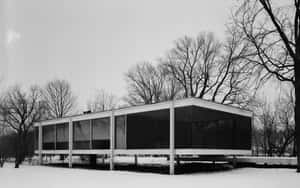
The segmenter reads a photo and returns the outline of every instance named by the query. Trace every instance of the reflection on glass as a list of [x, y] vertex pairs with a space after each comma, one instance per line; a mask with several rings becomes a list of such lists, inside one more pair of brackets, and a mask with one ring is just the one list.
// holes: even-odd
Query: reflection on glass
[[169, 112], [168, 108], [163, 110], [159, 110], [155, 111], [147, 112], [132, 114], [127, 115], [127, 125], [126, 129], [127, 135], [127, 141], [126, 145], [127, 149], [156, 149], [169, 148], [169, 129], [170, 125], [169, 118]]
[[68, 123], [64, 123], [60, 124], [57, 124], [56, 127], [56, 149], [68, 149], [69, 130], [69, 128]]
[[43, 136], [42, 135], [43, 143], [43, 149], [46, 150], [54, 150], [55, 148], [55, 126], [51, 125], [47, 126], [43, 126], [42, 128], [42, 132]]
[[99, 118], [101, 119], [96, 119], [92, 120], [92, 149], [109, 149], [110, 145], [110, 140], [109, 142], [110, 136], [110, 118]]
[[210, 110], [198, 107], [184, 107], [175, 109], [175, 148], [197, 148], [220, 149], [251, 149], [251, 118], [227, 113]]
[[80, 121], [74, 122], [73, 127], [73, 148], [76, 149], [90, 149], [90, 143], [91, 133], [90, 120], [82, 120], [84, 121]]
[[115, 139], [116, 149], [126, 149], [126, 116], [117, 116], [115, 119], [116, 124], [115, 125]]

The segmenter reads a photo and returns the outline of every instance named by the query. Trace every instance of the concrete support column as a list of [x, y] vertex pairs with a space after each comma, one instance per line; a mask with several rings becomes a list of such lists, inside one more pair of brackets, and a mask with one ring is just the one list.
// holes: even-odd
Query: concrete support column
[[71, 118], [69, 121], [69, 156], [68, 154], [69, 162], [68, 160], [69, 164], [69, 168], [72, 168], [72, 158], [73, 142], [73, 124]]
[[114, 156], [115, 140], [115, 121], [114, 112], [112, 109], [110, 119], [110, 170], [114, 170]]
[[172, 176], [174, 174], [175, 170], [174, 160], [175, 152], [175, 125], [174, 127], [175, 121], [175, 116], [174, 103], [172, 100], [170, 107], [170, 125], [170, 144], [169, 148], [170, 152], [169, 157], [169, 172]]
[[42, 139], [43, 141], [42, 136], [42, 128], [41, 124], [39, 124], [38, 129], [38, 150], [39, 160], [39, 164], [40, 166], [43, 162], [42, 157]]

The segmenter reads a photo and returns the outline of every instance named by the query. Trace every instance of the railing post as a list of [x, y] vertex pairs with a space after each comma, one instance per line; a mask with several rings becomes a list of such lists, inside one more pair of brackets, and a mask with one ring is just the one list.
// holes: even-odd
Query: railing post
[[110, 117], [110, 170], [114, 170], [114, 156], [115, 140], [115, 121], [114, 112], [112, 109]]
[[175, 151], [175, 126], [174, 128], [175, 120], [175, 114], [174, 105], [174, 101], [172, 101], [170, 107], [170, 114], [169, 118], [170, 124], [170, 144], [169, 151], [170, 149], [169, 160], [169, 171], [170, 175], [173, 175], [175, 171], [174, 161]]
[[72, 168], [72, 158], [73, 142], [73, 126], [72, 119], [70, 119], [69, 122], [69, 157], [68, 155], [69, 161], [68, 161], [69, 163], [69, 168]]

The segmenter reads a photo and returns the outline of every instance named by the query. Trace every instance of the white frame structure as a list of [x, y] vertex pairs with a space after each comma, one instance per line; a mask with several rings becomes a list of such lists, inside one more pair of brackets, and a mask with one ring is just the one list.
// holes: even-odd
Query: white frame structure
[[[39, 155], [40, 163], [42, 163], [42, 155], [51, 154], [51, 155], [60, 154], [64, 154], [69, 156], [69, 167], [72, 167], [72, 154], [81, 155], [106, 155], [110, 156], [110, 169], [114, 170], [114, 156], [119, 155], [169, 155], [169, 170], [170, 174], [174, 174], [174, 159], [176, 155], [250, 155], [252, 150], [220, 149], [175, 149], [175, 108], [189, 106], [196, 106], [213, 110], [220, 111], [253, 118], [253, 113], [242, 109], [230, 106], [212, 102], [196, 98], [188, 98], [184, 99], [164, 102], [124, 108], [101, 112], [78, 115], [75, 116], [38, 122], [33, 125], [39, 128], [38, 149], [34, 152]], [[115, 141], [115, 116], [131, 114], [159, 110], [163, 109], [170, 109], [170, 145], [169, 149], [114, 149]], [[106, 118], [110, 118], [110, 149], [91, 149], [77, 150], [73, 149], [73, 123], [71, 122], [99, 118]], [[42, 127], [48, 125], [59, 124], [62, 123], [69, 123], [69, 149], [65, 150], [42, 150]]]

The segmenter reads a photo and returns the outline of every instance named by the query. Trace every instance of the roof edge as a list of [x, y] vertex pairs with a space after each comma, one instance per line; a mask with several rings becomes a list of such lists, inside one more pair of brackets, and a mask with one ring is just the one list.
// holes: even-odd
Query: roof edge
[[100, 112], [96, 112], [85, 114], [79, 114], [71, 116], [60, 118], [48, 120], [40, 121], [35, 123], [34, 126], [55, 124], [64, 123], [71, 121], [75, 121], [100, 118], [106, 117], [110, 117], [111, 114], [114, 113], [114, 115], [122, 115], [135, 113], [151, 111], [170, 108], [171, 105], [173, 104], [175, 108], [187, 106], [196, 106], [213, 110], [215, 110], [235, 114], [243, 116], [251, 117], [254, 115], [251, 111], [236, 107], [229, 105], [214, 102], [197, 98], [192, 97], [183, 99], [167, 101], [152, 104], [148, 104], [133, 106], [105, 111]]

